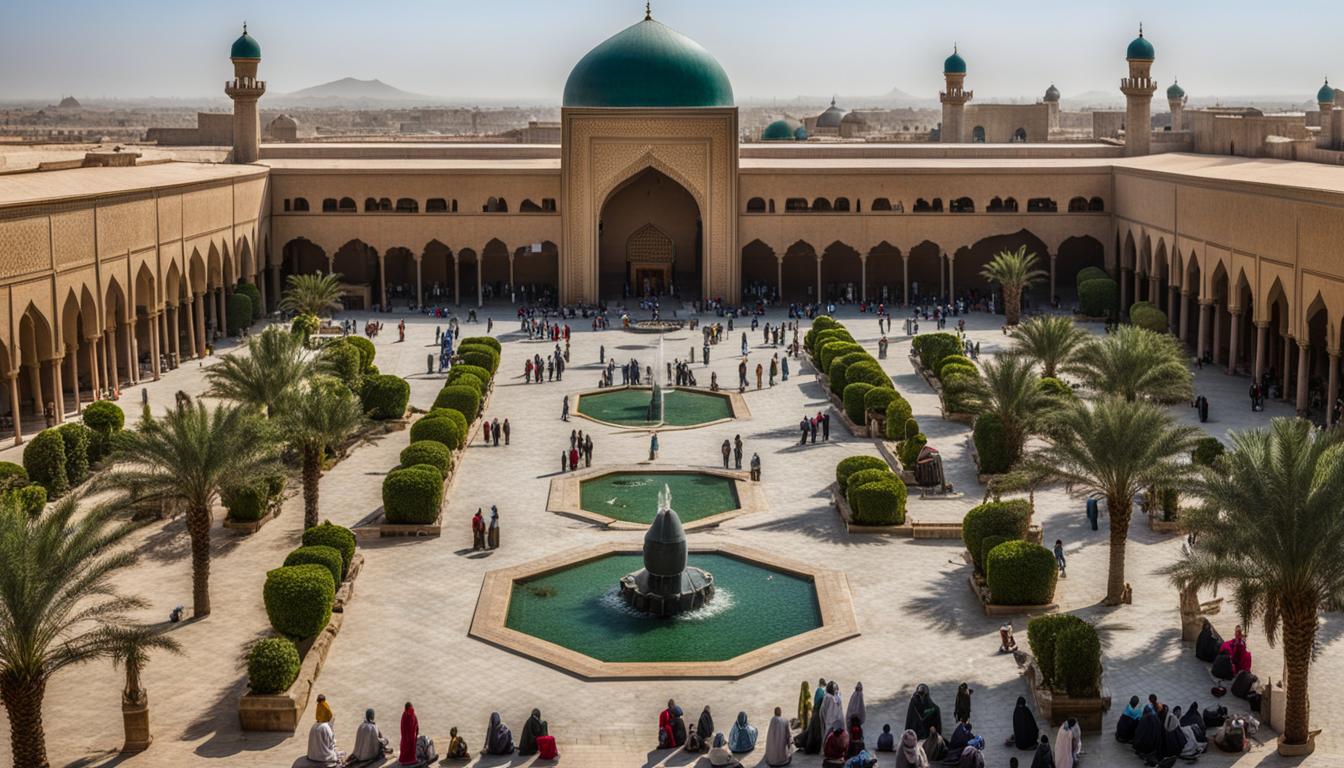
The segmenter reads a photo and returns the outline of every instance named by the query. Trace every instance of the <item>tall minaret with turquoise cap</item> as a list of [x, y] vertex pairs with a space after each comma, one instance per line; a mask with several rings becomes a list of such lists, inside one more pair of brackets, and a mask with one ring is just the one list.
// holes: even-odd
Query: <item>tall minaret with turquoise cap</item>
[[258, 42], [248, 34], [245, 22], [242, 34], [232, 45], [230, 57], [234, 67], [234, 78], [225, 84], [225, 93], [234, 101], [233, 140], [232, 162], [242, 164], [256, 162], [259, 158], [260, 138], [261, 132], [258, 105], [258, 101], [265, 91], [265, 82], [257, 79], [257, 70], [262, 55]]
[[942, 107], [942, 123], [940, 131], [940, 143], [962, 143], [966, 141], [964, 113], [964, 107], [973, 97], [973, 92], [964, 89], [964, 83], [967, 72], [967, 66], [954, 43], [954, 52], [944, 60], [945, 89], [939, 94]]
[[1126, 156], [1148, 155], [1150, 151], [1151, 133], [1151, 100], [1158, 86], [1151, 76], [1151, 67], [1155, 58], [1155, 48], [1144, 36], [1141, 24], [1138, 37], [1131, 41], [1127, 49], [1127, 58], [1130, 75], [1122, 80], [1120, 89], [1126, 97], [1127, 106], [1125, 127], [1126, 133]]

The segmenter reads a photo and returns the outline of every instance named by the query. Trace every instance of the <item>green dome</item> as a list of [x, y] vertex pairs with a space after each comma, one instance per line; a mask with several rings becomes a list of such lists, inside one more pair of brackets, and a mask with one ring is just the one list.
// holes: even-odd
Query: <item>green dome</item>
[[761, 135], [761, 141], [792, 141], [797, 139], [796, 131], [802, 128], [796, 121], [791, 121], [787, 119], [779, 119], [770, 123], [763, 131]]
[[965, 61], [959, 54], [954, 45], [954, 53], [945, 59], [944, 70], [944, 74], [966, 74], [967, 70], [967, 66]]
[[1155, 50], [1153, 46], [1143, 35], [1142, 27], [1140, 27], [1139, 36], [1132, 41], [1128, 46], [1126, 56], [1127, 60], [1153, 61], [1155, 58]]
[[261, 49], [259, 43], [247, 33], [246, 25], [244, 25], [242, 35], [233, 42], [231, 49], [230, 58], [237, 59], [261, 59]]
[[1168, 100], [1176, 100], [1184, 98], [1186, 94], [1182, 88], [1175, 82], [1166, 90]]
[[564, 90], [563, 105], [567, 107], [729, 107], [735, 105], [731, 84], [724, 70], [708, 51], [685, 36], [646, 16], [644, 20], [614, 35], [593, 49], [580, 60], [571, 71]]
[[798, 125], [794, 132], [794, 138], [798, 141], [806, 141], [808, 138], [808, 133], [804, 125]]
[[1318, 92], [1317, 97], [1317, 103], [1331, 103], [1335, 102], [1335, 94], [1334, 89], [1329, 85], [1328, 78]]
[[1052, 103], [1060, 101], [1061, 94], [1054, 84], [1052, 83], [1045, 92], [1043, 101]]

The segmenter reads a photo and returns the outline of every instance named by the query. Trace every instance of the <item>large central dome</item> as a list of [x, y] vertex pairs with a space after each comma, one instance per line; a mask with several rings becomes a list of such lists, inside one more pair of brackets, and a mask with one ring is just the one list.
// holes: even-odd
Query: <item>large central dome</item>
[[708, 51], [694, 41], [662, 24], [647, 18], [609, 38], [586, 54], [571, 71], [564, 90], [563, 105], [567, 107], [732, 107], [734, 102], [731, 84], [724, 70]]

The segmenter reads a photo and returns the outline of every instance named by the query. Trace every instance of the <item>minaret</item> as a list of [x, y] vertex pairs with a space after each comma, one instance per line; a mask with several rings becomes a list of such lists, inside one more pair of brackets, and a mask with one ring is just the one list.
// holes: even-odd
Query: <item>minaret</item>
[[1322, 148], [1331, 149], [1336, 147], [1336, 134], [1340, 116], [1334, 114], [1335, 110], [1335, 97], [1334, 90], [1330, 85], [1327, 77], [1317, 96], [1321, 117], [1317, 146]]
[[1126, 122], [1126, 156], [1137, 156], [1149, 154], [1151, 135], [1151, 101], [1157, 85], [1151, 77], [1151, 67], [1155, 57], [1154, 46], [1144, 37], [1141, 24], [1138, 37], [1130, 43], [1127, 50], [1127, 59], [1129, 66], [1129, 76], [1121, 81], [1121, 90], [1127, 99]]
[[225, 92], [234, 102], [233, 139], [233, 162], [243, 164], [258, 161], [261, 132], [258, 107], [258, 101], [265, 91], [265, 82], [257, 79], [257, 70], [261, 56], [260, 45], [248, 34], [245, 22], [242, 35], [233, 43], [230, 57], [234, 67], [234, 79], [225, 83]]
[[1167, 90], [1167, 98], [1169, 107], [1171, 114], [1171, 130], [1175, 132], [1184, 130], [1183, 121], [1183, 108], [1187, 98], [1186, 94], [1175, 80]]
[[967, 70], [966, 62], [958, 53], [954, 44], [954, 53], [945, 60], [944, 72], [945, 80], [945, 90], [939, 94], [942, 105], [942, 125], [939, 140], [943, 143], [962, 143], [966, 141], [964, 122], [964, 105], [973, 98], [973, 92], [964, 90], [964, 82]]

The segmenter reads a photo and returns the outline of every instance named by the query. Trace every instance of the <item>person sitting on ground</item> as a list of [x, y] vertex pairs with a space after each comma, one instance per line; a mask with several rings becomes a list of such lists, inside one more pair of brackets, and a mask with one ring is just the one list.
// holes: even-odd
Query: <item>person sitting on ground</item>
[[712, 735], [716, 733], [713, 719], [710, 708], [707, 704], [703, 709], [698, 719], [696, 727], [702, 744], [702, 748], [695, 751], [703, 751], [709, 748]]
[[861, 749], [851, 756], [844, 764], [844, 768], [876, 768], [877, 764], [877, 760], [865, 749]]
[[727, 742], [722, 732], [717, 732], [714, 737], [713, 743], [708, 753], [707, 757], [709, 764], [712, 768], [741, 768], [741, 763], [735, 759], [726, 746]]
[[948, 742], [948, 748], [950, 756], [959, 756], [967, 745], [983, 748], [985, 740], [974, 734], [972, 724], [968, 719], [958, 723]]
[[896, 768], [929, 768], [929, 759], [915, 732], [907, 729], [902, 734], [895, 762]]
[[923, 749], [930, 763], [941, 761], [946, 758], [948, 751], [947, 744], [936, 727], [929, 727], [929, 735], [923, 742]]
[[316, 707], [316, 721], [310, 729], [306, 758], [309, 765], [324, 768], [339, 768], [346, 758], [343, 753], [337, 750], [334, 732], [332, 728], [333, 714], [325, 696], [319, 694]]
[[521, 732], [518, 749], [518, 754], [522, 756], [529, 756], [537, 753], [537, 737], [548, 735], [548, 723], [541, 718], [539, 709], [533, 709]]
[[776, 707], [768, 727], [765, 760], [767, 765], [773, 768], [787, 765], [791, 762], [793, 749], [789, 723], [782, 715], [781, 707]]
[[1131, 696], [1128, 704], [1123, 711], [1117, 723], [1115, 734], [1116, 740], [1121, 743], [1130, 744], [1134, 742], [1136, 732], [1143, 713], [1139, 705], [1140, 701], [1139, 696]]
[[454, 760], [467, 760], [471, 757], [464, 739], [458, 735], [458, 728], [453, 726], [450, 730], [450, 735], [446, 758]]
[[981, 749], [973, 745], [966, 745], [962, 750], [957, 757], [957, 762], [954, 764], [959, 768], [985, 768], [985, 764], [983, 754]]
[[358, 727], [353, 750], [350, 757], [352, 764], [359, 764], [376, 760], [381, 760], [392, 751], [388, 739], [383, 736], [375, 721], [375, 711], [371, 708], [366, 710], [365, 719]]
[[877, 738], [876, 747], [876, 751], [881, 752], [890, 752], [895, 751], [895, 741], [890, 724], [884, 724], [882, 732]]
[[1030, 750], [1035, 748], [1038, 740], [1039, 732], [1039, 727], [1026, 701], [1025, 697], [1019, 696], [1012, 715], [1013, 734], [1007, 742], [1020, 750]]
[[677, 717], [676, 713], [681, 711], [673, 699], [669, 699], [666, 708], [660, 713], [658, 721], [658, 749], [668, 749], [680, 746], [682, 742], [678, 741], [674, 732], [673, 721]]
[[852, 758], [857, 753], [865, 750], [864, 735], [861, 723], [857, 715], [849, 717], [849, 726], [848, 731], [850, 742], [847, 756]]
[[815, 709], [809, 718], [806, 727], [795, 739], [795, 745], [806, 754], [813, 755], [820, 753], [823, 748], [827, 730], [823, 724], [820, 709]]
[[1001, 642], [999, 650], [1000, 653], [1015, 651], [1017, 646], [1013, 633], [1013, 626], [1010, 621], [1000, 627], [999, 631]]
[[829, 730], [822, 752], [823, 757], [822, 768], [842, 768], [848, 758], [849, 736], [841, 721], [835, 720]]
[[1234, 631], [1234, 637], [1223, 643], [1220, 649], [1220, 653], [1227, 653], [1230, 657], [1232, 668], [1233, 677], [1244, 670], [1250, 671], [1252, 667], [1252, 655], [1247, 649], [1242, 626], [1237, 624]]
[[688, 729], [688, 734], [686, 742], [683, 747], [684, 751], [691, 754], [697, 754], [704, 751], [708, 746], [703, 739], [699, 736], [697, 725], [690, 725]]
[[487, 729], [484, 753], [490, 755], [507, 755], [514, 753], [515, 747], [511, 731], [503, 722], [498, 712], [492, 712]]
[[1246, 720], [1239, 717], [1228, 719], [1214, 734], [1212, 741], [1221, 751], [1236, 753], [1241, 753], [1249, 749], [1249, 741]]
[[728, 735], [729, 747], [732, 753], [737, 754], [749, 753], [754, 750], [758, 735], [758, 729], [748, 723], [748, 717], [746, 711], [740, 711]]

